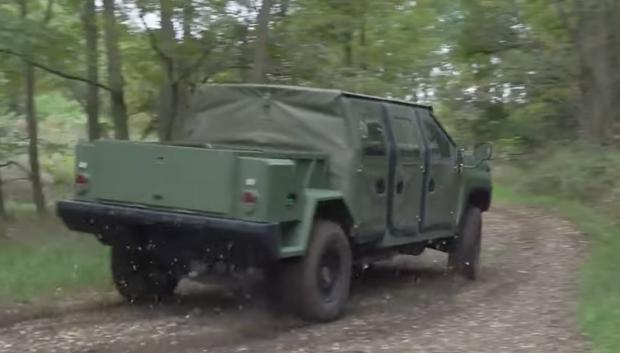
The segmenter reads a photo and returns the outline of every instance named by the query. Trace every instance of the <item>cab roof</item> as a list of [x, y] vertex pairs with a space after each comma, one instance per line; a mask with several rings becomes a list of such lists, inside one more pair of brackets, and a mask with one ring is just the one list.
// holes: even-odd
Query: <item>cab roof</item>
[[337, 89], [321, 88], [300, 86], [282, 85], [256, 84], [209, 84], [204, 87], [220, 88], [224, 89], [229, 88], [235, 89], [250, 88], [261, 90], [281, 90], [301, 93], [305, 92], [317, 94], [321, 94], [327, 96], [338, 97], [342, 96], [369, 100], [386, 102], [412, 106], [433, 110], [432, 106], [417, 103], [405, 100], [368, 95]]

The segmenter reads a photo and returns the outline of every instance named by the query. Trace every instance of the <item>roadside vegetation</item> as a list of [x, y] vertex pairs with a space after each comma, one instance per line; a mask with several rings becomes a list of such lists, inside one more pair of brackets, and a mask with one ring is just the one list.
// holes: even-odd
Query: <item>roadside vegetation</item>
[[0, 240], [0, 307], [6, 307], [12, 303], [19, 304], [33, 303], [47, 304], [67, 296], [90, 290], [105, 290], [112, 287], [109, 277], [108, 249], [100, 246], [92, 237], [70, 233], [57, 223], [51, 221], [44, 224], [17, 222], [8, 227], [6, 238]]
[[606, 353], [616, 353], [620, 344], [620, 336], [617, 331], [620, 326], [620, 282], [617, 277], [620, 272], [620, 204], [620, 156], [616, 153], [607, 153], [599, 148], [566, 145], [531, 158], [526, 162], [501, 163], [497, 168], [496, 187], [494, 191], [494, 199], [499, 202], [534, 206], [544, 212], [554, 213], [572, 222], [584, 233], [589, 244], [589, 251], [586, 262], [578, 276], [580, 280], [581, 296], [579, 304], [579, 314], [581, 323], [586, 335], [592, 341], [595, 352]]
[[50, 220], [54, 202], [71, 194], [73, 175], [72, 147], [78, 139], [104, 138], [166, 140], [192, 89], [203, 83], [271, 83], [336, 88], [433, 104], [441, 121], [464, 146], [487, 140], [495, 144], [498, 158], [496, 199], [527, 204], [562, 214], [577, 224], [592, 240], [592, 251], [581, 275], [582, 286], [581, 317], [586, 331], [600, 352], [620, 352], [619, 210], [620, 206], [620, 46], [618, 1], [594, 0], [555, 1], [409, 0], [265, 0], [259, 1], [219, 0], [184, 1], [168, 0], [19, 0], [0, 3], [0, 300], [23, 300], [91, 286], [102, 288], [109, 284], [106, 250], [90, 239], [71, 234]]

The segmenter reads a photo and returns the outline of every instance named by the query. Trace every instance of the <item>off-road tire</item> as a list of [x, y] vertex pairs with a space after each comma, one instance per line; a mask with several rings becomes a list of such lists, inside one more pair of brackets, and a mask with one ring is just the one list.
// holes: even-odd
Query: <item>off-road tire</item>
[[469, 206], [466, 210], [461, 222], [458, 236], [455, 240], [449, 254], [448, 263], [449, 270], [466, 278], [472, 280], [478, 279], [480, 268], [481, 239], [482, 225], [482, 214], [480, 209], [474, 206]]
[[316, 220], [314, 223], [309, 247], [304, 257], [281, 263], [278, 285], [282, 293], [278, 296], [286, 300], [285, 304], [304, 320], [319, 322], [327, 322], [337, 319], [344, 313], [349, 297], [352, 272], [352, 257], [350, 245], [346, 235], [340, 226], [334, 222], [323, 220]]
[[162, 261], [149, 252], [144, 250], [130, 249], [124, 246], [118, 245], [114, 245], [111, 251], [111, 268], [114, 283], [119, 293], [130, 303], [153, 303], [160, 302], [172, 296], [179, 282], [179, 278], [175, 275], [170, 266], [166, 266]]

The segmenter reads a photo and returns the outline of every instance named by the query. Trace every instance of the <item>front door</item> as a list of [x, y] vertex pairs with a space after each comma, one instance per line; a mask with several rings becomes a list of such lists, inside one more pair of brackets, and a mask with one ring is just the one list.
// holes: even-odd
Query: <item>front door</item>
[[419, 233], [419, 229], [421, 217], [421, 206], [424, 178], [423, 140], [418, 127], [414, 110], [410, 106], [385, 104], [386, 114], [389, 118], [393, 141], [390, 156], [390, 179], [389, 191], [391, 200], [388, 212], [390, 216], [390, 230], [392, 234], [399, 236], [413, 236]]
[[423, 216], [423, 231], [434, 231], [439, 230], [454, 231], [456, 224], [455, 210], [458, 190], [458, 181], [460, 177], [456, 167], [457, 151], [455, 146], [443, 129], [427, 110], [418, 110], [421, 126], [426, 142], [426, 157], [428, 164], [428, 168], [425, 180], [425, 210]]

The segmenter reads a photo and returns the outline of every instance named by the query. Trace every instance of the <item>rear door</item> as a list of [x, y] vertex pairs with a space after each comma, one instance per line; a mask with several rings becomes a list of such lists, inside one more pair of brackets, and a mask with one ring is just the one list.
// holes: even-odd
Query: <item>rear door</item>
[[418, 234], [421, 217], [422, 196], [424, 184], [423, 138], [419, 131], [414, 110], [408, 106], [384, 103], [385, 108], [389, 117], [394, 139], [390, 160], [390, 183], [389, 188], [391, 203], [389, 211], [391, 232], [396, 235], [405, 236], [412, 236]]
[[440, 230], [453, 231], [455, 226], [455, 208], [458, 195], [458, 183], [459, 175], [456, 165], [457, 154], [456, 147], [443, 129], [432, 116], [429, 110], [423, 109], [417, 109], [421, 125], [421, 129], [424, 135], [426, 143], [426, 158], [429, 165], [425, 179], [425, 208], [423, 216], [423, 231], [435, 231]]
[[358, 171], [359, 177], [356, 184], [356, 201], [360, 214], [359, 234], [363, 237], [373, 238], [385, 235], [388, 182], [388, 142], [383, 112], [380, 104], [359, 99], [351, 99], [351, 113], [355, 114], [359, 120], [361, 135], [361, 146], [360, 165]]

